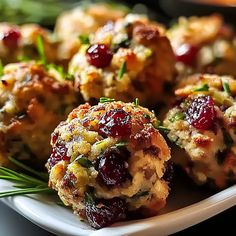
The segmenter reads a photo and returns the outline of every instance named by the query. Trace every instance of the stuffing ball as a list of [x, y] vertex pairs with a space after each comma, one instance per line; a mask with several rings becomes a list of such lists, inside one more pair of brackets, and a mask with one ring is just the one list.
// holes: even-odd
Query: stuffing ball
[[128, 9], [123, 5], [118, 5], [120, 4], [113, 5], [106, 3], [98, 3], [85, 6], [81, 6], [73, 9], [69, 11], [62, 13], [57, 19], [54, 32], [61, 41], [60, 45], [58, 49], [58, 59], [66, 61], [72, 58], [73, 55], [77, 52], [81, 45], [81, 41], [79, 39], [80, 36], [86, 36], [90, 34], [95, 32], [97, 29], [105, 24], [109, 21], [114, 21], [123, 17], [128, 13]]
[[8, 23], [0, 23], [0, 58], [3, 64], [6, 64], [12, 62], [16, 62], [22, 59], [38, 59], [39, 55], [37, 47], [37, 41], [40, 36], [44, 46], [44, 50], [45, 56], [48, 62], [52, 62], [57, 60], [57, 43], [51, 33], [45, 29], [44, 29], [38, 25], [34, 24], [27, 24], [20, 26], [15, 25]]
[[164, 121], [164, 126], [169, 129], [168, 138], [174, 143], [181, 148], [176, 150], [173, 161], [182, 166], [187, 173], [196, 183], [201, 185], [206, 184], [219, 189], [225, 188], [232, 184], [236, 183], [236, 104], [235, 100], [236, 92], [236, 81], [232, 77], [203, 74], [201, 75], [194, 75], [185, 80], [185, 87], [180, 86], [175, 92], [177, 97], [176, 102], [172, 109], [168, 112]]
[[90, 44], [84, 45], [80, 50], [73, 58], [69, 66], [69, 71], [75, 78], [76, 84], [76, 88], [79, 89], [85, 101], [97, 101], [101, 96], [109, 97], [128, 102], [133, 100], [137, 97], [142, 105], [152, 106], [163, 97], [164, 89], [164, 85], [172, 80], [174, 71], [175, 58], [169, 41], [165, 35], [165, 31], [163, 27], [154, 22], [150, 22], [145, 16], [129, 14], [124, 18], [119, 20], [114, 23], [108, 23], [97, 31]]
[[60, 121], [62, 121], [77, 104], [77, 96], [73, 89], [72, 83], [52, 76], [45, 70], [43, 66], [34, 62], [29, 62], [25, 63], [21, 63], [9, 64], [4, 67], [3, 75], [1, 76], [0, 85], [0, 165], [9, 166], [8, 155], [20, 160], [25, 161], [30, 164], [43, 166], [50, 155], [50, 135]]
[[183, 18], [183, 17], [179, 18], [178, 22], [175, 24], [168, 30], [167, 34], [170, 40], [176, 55], [177, 62], [176, 67], [179, 73], [180, 78], [188, 74], [199, 73], [205, 73], [236, 76], [235, 66], [236, 62], [236, 40], [234, 31], [229, 26], [225, 25], [221, 16], [217, 15], [209, 15], [211, 16]]
[[56, 190], [64, 204], [72, 207], [75, 213], [83, 219], [87, 220], [92, 227], [99, 228], [109, 225], [126, 217], [127, 212], [139, 210], [140, 213], [146, 216], [156, 215], [159, 210], [165, 206], [167, 196], [169, 192], [168, 181], [169, 177], [165, 173], [170, 157], [170, 150], [162, 136], [155, 127], [159, 123], [154, 114], [147, 109], [133, 103], [113, 102], [104, 102], [92, 107], [88, 103], [81, 105], [70, 113], [67, 120], [59, 125], [52, 134], [51, 142], [53, 150], [50, 157], [46, 165], [49, 171], [49, 186]]

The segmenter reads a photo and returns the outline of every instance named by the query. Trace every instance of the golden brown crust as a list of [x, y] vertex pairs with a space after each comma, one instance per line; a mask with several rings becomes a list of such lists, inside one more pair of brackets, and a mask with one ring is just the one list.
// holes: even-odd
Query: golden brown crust
[[[150, 21], [146, 18], [142, 16], [129, 14], [123, 19], [119, 20], [113, 24], [108, 24], [97, 30], [91, 42], [93, 44], [106, 44], [111, 48], [115, 46], [111, 63], [106, 67], [102, 69], [89, 64], [86, 58], [86, 51], [89, 45], [82, 47], [80, 51], [75, 55], [70, 64], [69, 69], [70, 73], [75, 76], [76, 86], [80, 90], [85, 101], [96, 100], [103, 96], [109, 97], [128, 102], [133, 100], [137, 97], [142, 105], [152, 106], [162, 98], [164, 91], [164, 83], [172, 81], [175, 70], [174, 68], [175, 58], [171, 47], [169, 41], [165, 35], [163, 27]], [[126, 70], [120, 79], [118, 75], [123, 62], [126, 62]], [[122, 46], [122, 42], [126, 42], [128, 46]]]
[[7, 165], [8, 161], [7, 157], [11, 155], [18, 159], [27, 160], [36, 165], [38, 163], [42, 165], [48, 157], [50, 153], [50, 148], [49, 144], [50, 140], [50, 134], [56, 126], [68, 113], [75, 105], [76, 101], [76, 95], [70, 82], [64, 81], [59, 81], [46, 72], [43, 66], [33, 62], [10, 64], [4, 68], [4, 74], [0, 80], [5, 82], [0, 84], [1, 89], [0, 94], [1, 111], [0, 120], [1, 125], [0, 130], [2, 142], [1, 143], [1, 153], [0, 155], [2, 160], [0, 164]]
[[[209, 184], [220, 189], [224, 188], [236, 182], [236, 169], [235, 162], [232, 161], [235, 155], [235, 126], [236, 108], [234, 96], [235, 94], [235, 81], [232, 77], [203, 74], [198, 74], [185, 79], [179, 85], [175, 93], [179, 102], [168, 112], [164, 121], [164, 125], [171, 130], [168, 134], [169, 139], [182, 149], [176, 154], [173, 148], [173, 160], [182, 167], [195, 182], [199, 184]], [[192, 100], [200, 96], [210, 96], [214, 102], [214, 110], [216, 118], [214, 121], [214, 128], [207, 130], [195, 128], [187, 121], [185, 112]], [[225, 91], [225, 86], [229, 86], [229, 90]]]
[[[96, 106], [91, 107], [88, 103], [81, 105], [72, 111], [65, 122], [62, 122], [55, 130], [53, 135], [57, 137], [57, 141], [53, 140], [51, 142], [53, 147], [63, 144], [67, 148], [67, 152], [68, 159], [59, 161], [52, 166], [53, 159], [49, 160], [47, 166], [50, 173], [50, 186], [58, 191], [59, 196], [66, 205], [71, 205], [76, 213], [79, 214], [84, 211], [84, 197], [89, 186], [94, 188], [94, 192], [95, 198], [99, 198], [110, 199], [115, 197], [119, 197], [127, 201], [129, 210], [146, 209], [146, 216], [148, 211], [152, 214], [156, 214], [165, 204], [165, 200], [168, 195], [168, 184], [163, 178], [165, 167], [165, 163], [170, 159], [170, 151], [163, 137], [153, 126], [157, 121], [154, 115], [149, 110], [131, 103], [115, 102], [100, 103]], [[127, 162], [129, 174], [133, 177], [117, 186], [108, 187], [97, 180], [98, 171], [95, 166], [100, 155], [109, 150], [116, 148], [116, 144], [125, 141], [125, 147], [128, 151]], [[131, 116], [131, 133], [124, 137], [100, 136], [98, 123], [105, 113], [121, 108]], [[82, 154], [93, 163], [92, 167], [86, 168], [74, 161], [74, 159]], [[65, 186], [65, 179], [73, 173], [73, 184], [71, 182]], [[136, 197], [135, 195], [144, 192], [148, 192], [145, 196]], [[154, 205], [156, 209], [151, 209]]]

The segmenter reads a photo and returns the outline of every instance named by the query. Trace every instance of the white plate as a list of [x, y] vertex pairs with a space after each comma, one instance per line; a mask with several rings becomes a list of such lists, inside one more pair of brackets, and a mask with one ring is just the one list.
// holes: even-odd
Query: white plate
[[[145, 234], [145, 236], [154, 235], [167, 235], [181, 230], [191, 226], [207, 219], [235, 205], [236, 205], [236, 185], [218, 193], [211, 195], [203, 189], [193, 186], [180, 179], [175, 182], [166, 207], [158, 216], [140, 220], [118, 223], [112, 226], [98, 230], [94, 230], [85, 223], [81, 222], [77, 216], [73, 215], [71, 210], [57, 205], [52, 197], [40, 195], [31, 195], [30, 197], [20, 196], [11, 197], [3, 200], [6, 204], [31, 221], [41, 227], [53, 233], [61, 235], [79, 236], [83, 235], [98, 236], [110, 236], [131, 235], [140, 236]], [[0, 191], [7, 190], [12, 185], [9, 182], [0, 180]]]

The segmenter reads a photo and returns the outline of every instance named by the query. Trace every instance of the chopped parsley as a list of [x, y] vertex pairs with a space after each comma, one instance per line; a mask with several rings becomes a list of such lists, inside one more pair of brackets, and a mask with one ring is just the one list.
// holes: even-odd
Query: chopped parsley
[[118, 51], [119, 48], [128, 48], [130, 46], [131, 40], [128, 38], [123, 39], [120, 43], [117, 43], [112, 45], [112, 49], [114, 52]]
[[46, 59], [44, 47], [43, 40], [42, 36], [38, 36], [36, 40], [37, 49], [39, 56], [40, 62], [44, 65], [46, 65]]
[[133, 102], [136, 108], [137, 107], [139, 106], [139, 99], [137, 98], [135, 98], [134, 102]]
[[180, 111], [176, 113], [168, 120], [173, 123], [173, 122], [177, 121], [182, 120], [185, 118], [185, 114], [182, 112]]
[[90, 40], [88, 35], [82, 34], [78, 36], [79, 40], [80, 40], [81, 44], [90, 44]]
[[127, 145], [127, 142], [123, 141], [119, 142], [114, 145], [119, 148], [119, 147], [123, 147]]
[[48, 70], [52, 69], [57, 71], [60, 75], [62, 79], [69, 80], [74, 80], [74, 79], [73, 75], [70, 74], [66, 72], [62, 66], [54, 64], [49, 64], [46, 66], [47, 70]]
[[80, 156], [74, 160], [82, 166], [86, 168], [89, 168], [93, 166], [92, 162], [86, 158], [82, 156]]
[[208, 91], [209, 89], [209, 88], [208, 84], [204, 84], [200, 86], [194, 89], [193, 88], [193, 92], [204, 91]]
[[124, 72], [125, 74], [127, 70], [126, 65], [126, 61], [124, 61], [121, 66], [118, 73], [118, 79], [122, 79], [122, 78], [124, 74]]
[[91, 193], [90, 192], [86, 192], [85, 195], [85, 202], [91, 204], [91, 205], [95, 204], [94, 199]]
[[150, 115], [144, 113], [143, 115], [146, 119], [150, 120], [151, 119]]
[[164, 132], [165, 133], [169, 133], [170, 131], [171, 130], [163, 126], [158, 125], [160, 126], [157, 127], [158, 130]]
[[4, 73], [3, 70], [4, 72], [4, 67], [3, 66], [1, 58], [0, 61], [0, 75], [1, 77]]
[[101, 97], [99, 101], [100, 103], [111, 102], [115, 101], [115, 99], [111, 98]]
[[231, 92], [228, 82], [223, 82], [223, 90], [229, 95], [231, 95]]

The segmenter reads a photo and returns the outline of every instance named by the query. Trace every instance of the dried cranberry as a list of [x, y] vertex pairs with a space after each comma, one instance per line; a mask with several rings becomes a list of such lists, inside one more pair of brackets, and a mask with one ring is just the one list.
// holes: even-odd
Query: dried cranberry
[[126, 213], [127, 209], [126, 202], [123, 200], [119, 198], [114, 198], [107, 200], [103, 199], [99, 200], [97, 204], [89, 203], [91, 202], [86, 202], [86, 216], [88, 221], [91, 226], [97, 229], [110, 225], [118, 221], [126, 218]]
[[57, 132], [53, 132], [51, 136], [51, 140], [54, 145], [57, 141], [58, 137], [58, 133]]
[[181, 62], [187, 65], [192, 66], [196, 60], [196, 57], [199, 50], [198, 47], [188, 44], [182, 44], [175, 52], [176, 56], [176, 60]]
[[58, 143], [53, 147], [52, 152], [48, 161], [49, 167], [51, 168], [55, 165], [60, 161], [63, 160], [68, 161], [70, 159], [67, 155], [67, 149], [64, 144], [60, 143]]
[[113, 55], [112, 51], [110, 49], [107, 45], [103, 44], [92, 44], [87, 50], [86, 55], [88, 63], [98, 68], [103, 68], [109, 66], [110, 63], [112, 59]]
[[63, 178], [62, 183], [62, 187], [67, 188], [71, 188], [75, 186], [77, 180], [75, 175], [71, 172], [68, 173], [67, 172]]
[[214, 103], [213, 99], [209, 96], [200, 96], [194, 99], [193, 99], [186, 112], [185, 111], [187, 121], [194, 127], [198, 129], [207, 130], [211, 129], [214, 127], [214, 123], [216, 116], [215, 114]]
[[99, 125], [99, 134], [107, 136], [117, 137], [118, 136], [123, 137], [129, 135], [131, 132], [131, 116], [126, 112], [122, 109], [118, 108], [120, 109], [113, 109], [109, 111], [108, 111], [100, 118]]
[[125, 182], [129, 176], [128, 169], [128, 165], [125, 161], [127, 157], [126, 154], [117, 148], [112, 148], [110, 149], [109, 149], [99, 156], [97, 161], [95, 167], [98, 172], [98, 180], [100, 183], [105, 185], [109, 187], [118, 186]]
[[2, 39], [4, 45], [10, 49], [13, 48], [13, 49], [17, 47], [19, 40], [21, 36], [21, 33], [16, 29], [13, 28], [9, 30], [5, 32], [4, 31], [4, 35], [3, 33], [1, 40]]

